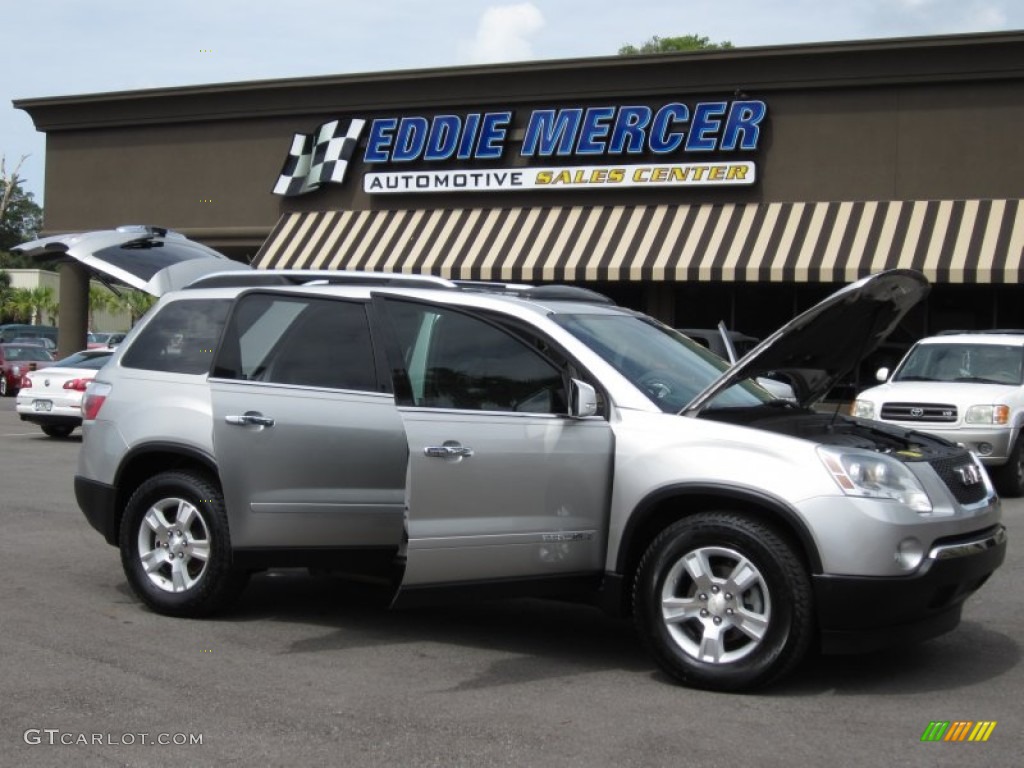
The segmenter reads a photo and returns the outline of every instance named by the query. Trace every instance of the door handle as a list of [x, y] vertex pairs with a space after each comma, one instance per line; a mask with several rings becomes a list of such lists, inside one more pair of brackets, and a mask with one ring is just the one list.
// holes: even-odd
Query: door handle
[[473, 449], [463, 446], [456, 441], [447, 441], [440, 446], [428, 446], [424, 448], [424, 455], [431, 458], [456, 459], [467, 458], [473, 456]]
[[272, 418], [263, 416], [260, 412], [250, 411], [242, 415], [225, 415], [225, 422], [232, 425], [251, 425], [263, 427], [273, 427], [276, 421]]

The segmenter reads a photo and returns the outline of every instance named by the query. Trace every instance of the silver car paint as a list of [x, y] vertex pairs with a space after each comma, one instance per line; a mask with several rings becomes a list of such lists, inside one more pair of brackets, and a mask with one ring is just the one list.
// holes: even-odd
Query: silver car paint
[[[980, 529], [998, 521], [998, 503], [992, 495], [981, 507], [967, 511], [941, 502], [949, 493], [939, 484], [926, 480], [930, 493], [940, 501], [934, 514], [919, 515], [893, 502], [844, 496], [817, 456], [814, 443], [748, 428], [661, 413], [651, 401], [590, 350], [546, 317], [547, 312], [570, 307], [532, 303], [490, 295], [404, 290], [397, 295], [421, 295], [429, 300], [502, 312], [528, 321], [563, 345], [600, 382], [610, 405], [607, 428], [614, 436], [613, 483], [606, 470], [588, 469], [594, 476], [576, 508], [553, 528], [551, 522], [561, 505], [547, 504], [536, 488], [524, 509], [499, 503], [517, 474], [508, 470], [530, 466], [522, 455], [510, 466], [482, 472], [471, 483], [480, 508], [468, 503], [462, 512], [425, 509], [421, 519], [417, 510], [410, 513], [409, 532], [416, 541], [408, 573], [409, 583], [425, 583], [455, 575], [441, 560], [461, 559], [475, 576], [477, 567], [497, 573], [517, 573], [534, 556], [534, 574], [547, 573], [546, 544], [570, 544], [566, 566], [590, 568], [600, 563], [603, 544], [603, 569], [613, 570], [627, 519], [644, 499], [659, 489], [687, 484], [751, 491], [781, 499], [806, 523], [826, 572], [884, 576], [900, 573], [893, 559], [896, 545], [905, 537], [917, 537], [927, 546], [939, 538]], [[156, 434], [172, 434], [182, 443], [213, 456], [212, 406], [206, 377], [130, 371], [117, 365], [122, 347], [104, 372], [118, 390], [96, 421], [85, 423], [90, 450], [81, 452], [79, 474], [109, 484], [125, 451]], [[414, 420], [402, 414], [410, 452], [433, 440], [460, 439], [476, 450], [495, 444], [483, 428], [458, 435], [451, 432], [429, 433], [429, 418], [421, 410]], [[416, 503], [418, 482], [431, 482], [436, 489], [450, 468], [441, 459], [417, 459], [408, 464], [412, 479], [409, 502]], [[300, 289], [309, 293], [367, 297], [371, 289], [335, 286]], [[444, 522], [468, 516], [476, 527], [464, 542]], [[557, 429], [541, 428], [538, 445], [579, 427], [566, 424]], [[514, 508], [528, 517], [513, 529], [501, 522]], [[596, 490], [610, 487], [610, 503], [605, 513]], [[202, 290], [203, 295], [237, 295], [237, 289]], [[601, 514], [607, 514], [607, 542], [601, 542]], [[571, 306], [571, 311], [606, 312], [614, 309]], [[380, 413], [395, 405], [390, 396], [383, 396]], [[495, 535], [494, 546], [482, 546], [487, 535]], [[585, 422], [588, 439], [599, 431]], [[558, 534], [584, 534], [564, 542]], [[242, 513], [235, 505], [230, 511], [233, 521]], [[478, 514], [497, 503], [494, 513]], [[600, 462], [599, 449], [588, 461]], [[347, 543], [321, 539], [322, 545]], [[463, 569], [456, 578], [465, 579], [470, 574]], [[529, 418], [518, 429], [529, 429]], [[383, 484], [393, 490], [393, 480]]]
[[[458, 581], [470, 573], [481, 579], [600, 571], [603, 565], [613, 449], [611, 432], [603, 418], [575, 420], [564, 416], [403, 408], [401, 412], [409, 442], [409, 540], [405, 585], [415, 585]], [[449, 444], [470, 450], [470, 455], [446, 457], [428, 455], [428, 448]]]
[[[391, 395], [211, 379], [214, 455], [244, 457], [243, 461], [219, 463], [220, 477], [227, 506], [234, 547], [400, 546], [403, 538], [407, 450], [402, 426]], [[231, 423], [230, 417], [248, 413], [258, 414], [272, 421], [272, 426]]]

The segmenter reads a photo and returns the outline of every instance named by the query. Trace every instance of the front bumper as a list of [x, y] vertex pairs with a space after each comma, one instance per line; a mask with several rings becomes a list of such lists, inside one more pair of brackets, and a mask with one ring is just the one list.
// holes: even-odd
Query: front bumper
[[118, 542], [118, 522], [116, 512], [116, 490], [111, 486], [91, 480], [80, 475], [76, 475], [74, 479], [74, 488], [77, 504], [92, 527], [101, 533], [109, 544], [117, 546]]
[[813, 580], [822, 649], [824, 653], [857, 653], [927, 639], [952, 630], [959, 622], [964, 601], [983, 585], [1004, 560], [1007, 544], [1005, 527], [998, 525], [981, 532], [937, 541], [916, 573], [905, 577], [865, 577], [818, 575]]
[[978, 425], [946, 427], [935, 424], [925, 424], [918, 422], [904, 422], [887, 420], [883, 423], [930, 434], [962, 445], [968, 450], [977, 455], [983, 464], [996, 466], [1005, 463], [1008, 459], [1015, 435], [1014, 431], [1007, 427], [1001, 427]]

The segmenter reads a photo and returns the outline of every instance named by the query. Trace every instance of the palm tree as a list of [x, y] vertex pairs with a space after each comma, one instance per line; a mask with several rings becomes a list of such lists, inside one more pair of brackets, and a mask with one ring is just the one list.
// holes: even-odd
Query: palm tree
[[95, 316], [97, 312], [116, 311], [118, 308], [118, 297], [107, 288], [94, 284], [90, 284], [88, 302], [88, 323], [90, 329], [95, 330], [96, 326], [95, 321]]
[[29, 322], [35, 311], [35, 302], [29, 289], [19, 288], [14, 288], [9, 291], [4, 309], [15, 321], [24, 322]]
[[0, 320], [6, 313], [6, 308], [11, 289], [11, 279], [10, 274], [6, 271], [0, 268]]
[[130, 290], [122, 293], [117, 300], [119, 306], [129, 312], [132, 326], [151, 308], [156, 301], [156, 297], [140, 291], [134, 290]]
[[32, 309], [30, 315], [32, 324], [41, 324], [44, 316], [50, 320], [50, 324], [53, 324], [57, 314], [58, 306], [53, 289], [48, 286], [39, 286], [28, 290], [32, 305]]

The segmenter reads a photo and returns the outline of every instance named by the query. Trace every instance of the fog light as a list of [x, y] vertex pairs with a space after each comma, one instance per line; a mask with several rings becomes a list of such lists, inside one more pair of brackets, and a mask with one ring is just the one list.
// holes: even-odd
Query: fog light
[[981, 455], [990, 455], [993, 451], [993, 446], [988, 443], [982, 442], [977, 445], [977, 452]]
[[924, 556], [924, 547], [922, 543], [915, 538], [910, 537], [903, 540], [898, 544], [895, 555], [895, 560], [900, 568], [909, 571], [916, 569], [920, 564]]

